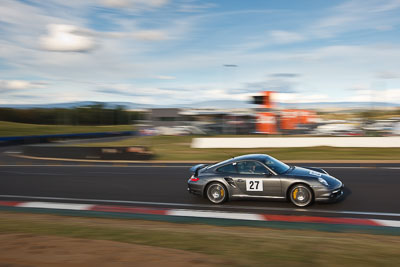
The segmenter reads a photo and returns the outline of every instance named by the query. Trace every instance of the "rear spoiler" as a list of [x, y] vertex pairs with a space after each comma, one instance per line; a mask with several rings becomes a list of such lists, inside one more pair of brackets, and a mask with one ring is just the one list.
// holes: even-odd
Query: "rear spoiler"
[[198, 171], [201, 169], [202, 169], [207, 166], [209, 165], [207, 164], [199, 164], [197, 165], [196, 165], [190, 168], [190, 172], [191, 172], [195, 175], [193, 176], [197, 176], [198, 175]]

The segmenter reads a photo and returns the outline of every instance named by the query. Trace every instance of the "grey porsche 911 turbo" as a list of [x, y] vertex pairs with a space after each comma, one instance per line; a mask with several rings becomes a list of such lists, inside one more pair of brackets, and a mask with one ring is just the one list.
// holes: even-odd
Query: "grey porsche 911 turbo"
[[214, 204], [220, 204], [230, 199], [251, 198], [278, 199], [289, 200], [295, 205], [299, 207], [305, 207], [315, 202], [324, 201], [334, 201], [340, 198], [343, 194], [344, 185], [341, 181], [330, 175], [323, 169], [312, 167], [305, 167], [289, 166], [282, 162], [268, 155], [262, 154], [251, 154], [235, 157], [212, 165], [201, 164], [193, 166], [190, 170], [193, 174], [188, 181], [188, 192], [205, 197]]

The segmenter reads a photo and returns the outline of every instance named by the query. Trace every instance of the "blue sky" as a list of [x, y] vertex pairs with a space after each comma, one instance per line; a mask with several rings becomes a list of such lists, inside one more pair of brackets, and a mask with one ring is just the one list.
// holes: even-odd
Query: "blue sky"
[[[1, 0], [0, 5], [0, 104], [54, 103], [76, 101], [124, 101], [148, 104], [174, 105], [216, 99], [249, 100], [250, 96], [263, 90], [274, 90], [278, 92], [276, 100], [283, 102], [366, 101], [388, 101], [400, 104], [400, 0], [355, 0], [343, 1], [305, 0], [301, 1], [223, 0], [219, 1], [177, 0], [90, 0], [16, 1]], [[238, 67], [226, 67], [227, 63]]]

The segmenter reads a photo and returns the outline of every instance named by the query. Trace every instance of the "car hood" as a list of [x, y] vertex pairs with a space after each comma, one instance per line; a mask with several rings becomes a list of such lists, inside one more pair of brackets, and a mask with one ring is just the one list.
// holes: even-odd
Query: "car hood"
[[321, 173], [314, 170], [308, 169], [305, 167], [301, 167], [293, 166], [292, 168], [288, 170], [285, 174], [287, 176], [294, 177], [303, 178], [307, 177], [313, 179], [318, 180], [318, 178], [322, 178], [327, 181], [330, 187], [338, 187], [342, 185], [341, 181], [340, 181], [334, 177], [327, 174]]

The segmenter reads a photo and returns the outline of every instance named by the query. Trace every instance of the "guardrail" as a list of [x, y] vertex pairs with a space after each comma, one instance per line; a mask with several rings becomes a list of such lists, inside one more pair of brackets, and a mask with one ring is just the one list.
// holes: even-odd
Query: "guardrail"
[[335, 147], [400, 147], [400, 136], [393, 137], [265, 137], [245, 138], [247, 137], [239, 138], [193, 138], [191, 146], [193, 148], [279, 148], [302, 147], [328, 146]]
[[65, 139], [77, 139], [94, 138], [111, 137], [131, 135], [135, 135], [137, 131], [119, 131], [117, 132], [98, 132], [86, 133], [64, 134], [57, 134], [41, 135], [19, 136], [0, 137], [0, 145], [21, 144], [25, 144], [46, 143], [52, 141], [50, 140]]
[[143, 146], [115, 147], [83, 147], [43, 145], [30, 145], [26, 146], [23, 146], [23, 155], [28, 156], [43, 158], [51, 158], [74, 159], [97, 160], [148, 160], [153, 158], [153, 154], [147, 147]]

